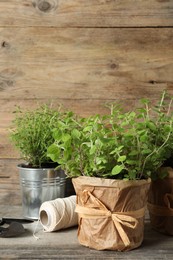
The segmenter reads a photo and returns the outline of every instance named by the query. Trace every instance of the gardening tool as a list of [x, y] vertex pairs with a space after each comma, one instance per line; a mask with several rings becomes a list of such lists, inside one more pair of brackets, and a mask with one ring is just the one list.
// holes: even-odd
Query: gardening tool
[[[15, 237], [20, 235], [24, 233], [25, 231], [25, 230], [22, 224], [29, 224], [33, 222], [33, 220], [22, 219], [8, 218], [3, 218], [0, 220], [0, 237], [6, 238], [9, 237]], [[6, 227], [1, 227], [1, 226], [5, 224], [7, 224], [10, 226]]]

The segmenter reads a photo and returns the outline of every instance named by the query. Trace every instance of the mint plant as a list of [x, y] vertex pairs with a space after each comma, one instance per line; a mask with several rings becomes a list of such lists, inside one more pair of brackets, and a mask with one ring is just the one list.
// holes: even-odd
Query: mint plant
[[41, 167], [45, 166], [53, 162], [47, 155], [47, 147], [53, 143], [54, 139], [52, 135], [53, 129], [58, 127], [58, 122], [64, 118], [65, 121], [73, 116], [72, 112], [63, 112], [59, 106], [58, 110], [54, 109], [50, 106], [46, 104], [40, 106], [34, 110], [29, 110], [23, 111], [19, 106], [15, 112], [15, 118], [13, 121], [13, 128], [10, 135], [13, 142], [15, 146], [20, 152], [22, 158], [27, 162], [29, 167]]

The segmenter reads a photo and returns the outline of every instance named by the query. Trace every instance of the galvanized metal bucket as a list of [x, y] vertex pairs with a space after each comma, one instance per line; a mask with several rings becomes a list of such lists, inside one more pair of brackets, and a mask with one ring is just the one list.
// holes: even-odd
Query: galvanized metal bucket
[[57, 170], [53, 168], [43, 168], [45, 169], [29, 168], [23, 167], [22, 165], [18, 165], [20, 178], [20, 182], [22, 199], [23, 217], [30, 219], [38, 219], [39, 215], [39, 210], [42, 203], [46, 201], [53, 200], [57, 198], [61, 198], [65, 196], [65, 188], [66, 178], [64, 173], [61, 169]]

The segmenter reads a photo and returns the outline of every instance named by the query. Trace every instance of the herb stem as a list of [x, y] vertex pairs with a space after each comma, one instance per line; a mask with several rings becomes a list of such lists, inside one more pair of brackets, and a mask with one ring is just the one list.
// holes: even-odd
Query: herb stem
[[171, 100], [168, 107], [167, 116], [169, 115], [172, 104], [173, 99], [171, 97]]
[[[158, 149], [154, 149], [153, 152], [148, 155], [145, 160], [143, 164], [142, 170], [141, 173], [141, 177], [143, 174], [143, 172], [147, 161], [149, 157], [151, 157], [154, 153], [158, 153], [159, 150], [164, 147], [167, 142], [169, 139], [171, 132], [171, 130], [170, 130], [168, 134], [167, 137], [163, 143]], [[172, 125], [172, 120], [170, 123], [170, 129], [171, 129]]]

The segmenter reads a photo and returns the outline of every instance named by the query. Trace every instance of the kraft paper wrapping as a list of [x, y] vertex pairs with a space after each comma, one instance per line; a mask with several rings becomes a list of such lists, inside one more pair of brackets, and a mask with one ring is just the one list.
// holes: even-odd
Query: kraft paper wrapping
[[79, 217], [78, 224], [78, 237], [79, 243], [85, 246], [99, 250], [112, 250], [125, 251], [133, 249], [140, 246], [143, 240], [144, 226], [144, 217], [148, 194], [150, 180], [129, 181], [106, 179], [91, 177], [81, 176], [72, 180], [77, 196], [77, 202], [76, 211]]
[[154, 229], [162, 233], [170, 235], [173, 235], [173, 169], [169, 167], [163, 167], [159, 170], [161, 171], [165, 171], [165, 169], [168, 173], [168, 177], [162, 180], [152, 181], [151, 184], [149, 192], [148, 203], [148, 207], [150, 218], [151, 224]]

